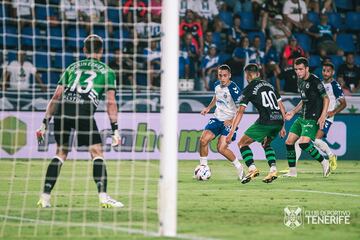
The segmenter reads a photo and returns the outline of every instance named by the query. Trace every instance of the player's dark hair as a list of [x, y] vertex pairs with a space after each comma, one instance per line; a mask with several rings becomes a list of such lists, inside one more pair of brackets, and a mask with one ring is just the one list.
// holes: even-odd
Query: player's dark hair
[[251, 63], [249, 64], [248, 64], [244, 67], [244, 71], [251, 72], [259, 72], [259, 66], [257, 64]]
[[325, 62], [321, 65], [324, 67], [326, 66], [327, 67], [331, 67], [333, 71], [334, 69], [335, 71], [335, 67], [333, 63], [331, 62]]
[[303, 57], [301, 57], [297, 58], [294, 62], [294, 65], [298, 65], [302, 64], [306, 67], [309, 67], [309, 63], [307, 58]]
[[219, 70], [226, 70], [230, 73], [231, 73], [231, 69], [227, 64], [223, 64], [219, 66], [218, 69]]
[[103, 44], [103, 39], [99, 36], [95, 34], [92, 34], [87, 37], [86, 37], [84, 41], [84, 45], [86, 50], [86, 53], [90, 54], [93, 53], [99, 53], [102, 48]]

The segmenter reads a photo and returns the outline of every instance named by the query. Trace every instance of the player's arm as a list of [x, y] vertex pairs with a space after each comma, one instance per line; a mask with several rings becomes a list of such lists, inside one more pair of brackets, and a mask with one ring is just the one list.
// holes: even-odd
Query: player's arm
[[107, 112], [108, 115], [110, 120], [112, 132], [112, 146], [116, 146], [119, 145], [121, 140], [120, 135], [118, 129], [118, 109], [115, 96], [115, 90], [111, 89], [106, 92]]
[[337, 107], [332, 111], [328, 112], [328, 117], [331, 117], [342, 111], [342, 110], [346, 108], [347, 104], [345, 98], [341, 98], [337, 101], [339, 101], [339, 105], [337, 105]]
[[58, 85], [53, 95], [48, 104], [46, 109], [45, 116], [41, 125], [39, 129], [37, 129], [36, 133], [37, 139], [39, 144], [41, 144], [44, 140], [45, 133], [48, 127], [48, 125], [51, 119], [55, 112], [60, 99], [61, 99], [62, 95], [64, 91], [64, 86], [60, 85]]
[[212, 100], [208, 106], [201, 111], [201, 115], [205, 115], [215, 106], [216, 102], [216, 99], [217, 101], [215, 94], [213, 98], [212, 99]]
[[280, 109], [280, 111], [284, 120], [284, 122], [282, 128], [280, 132], [280, 136], [281, 138], [285, 137], [286, 133], [285, 126], [286, 113], [285, 108], [283, 104], [281, 99], [278, 100], [278, 105]]
[[287, 120], [291, 120], [293, 116], [301, 110], [303, 105], [303, 101], [301, 100], [297, 105], [295, 108], [290, 111], [286, 113], [285, 118]]
[[244, 114], [246, 107], [246, 105], [240, 105], [236, 114], [232, 122], [231, 128], [228, 135], [227, 134], [226, 141], [227, 143], [231, 143], [231, 140], [234, 134], [236, 129], [240, 122]]

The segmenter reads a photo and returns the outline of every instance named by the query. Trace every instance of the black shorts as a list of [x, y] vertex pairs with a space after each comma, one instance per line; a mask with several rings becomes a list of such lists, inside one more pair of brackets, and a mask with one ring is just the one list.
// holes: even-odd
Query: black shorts
[[90, 145], [102, 143], [100, 135], [95, 119], [92, 117], [77, 117], [77, 118], [66, 116], [54, 116], [54, 132], [56, 143], [61, 146], [65, 147], [69, 147], [70, 137], [72, 130], [76, 130], [77, 140], [77, 146], [90, 146]]

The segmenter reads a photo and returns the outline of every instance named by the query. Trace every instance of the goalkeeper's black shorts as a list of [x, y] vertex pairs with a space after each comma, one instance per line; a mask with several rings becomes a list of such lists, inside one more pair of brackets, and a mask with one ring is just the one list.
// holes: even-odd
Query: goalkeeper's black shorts
[[74, 140], [74, 129], [77, 136], [77, 146], [90, 146], [96, 144], [102, 143], [99, 131], [94, 117], [81, 117], [59, 116], [54, 116], [54, 131], [55, 139], [58, 145], [59, 145], [67, 148], [74, 144], [70, 140], [70, 135], [72, 140]]

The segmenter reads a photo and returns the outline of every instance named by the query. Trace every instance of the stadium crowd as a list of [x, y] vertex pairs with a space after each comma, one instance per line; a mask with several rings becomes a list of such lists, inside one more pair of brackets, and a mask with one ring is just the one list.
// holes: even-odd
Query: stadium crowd
[[[261, 68], [261, 74], [281, 92], [297, 93], [296, 76], [292, 66], [294, 59], [301, 56], [309, 57], [311, 71], [319, 75], [321, 63], [328, 60], [335, 64], [337, 79], [347, 95], [358, 93], [360, 88], [360, 2], [355, 0], [188, 0], [180, 0], [180, 16], [179, 35], [180, 43], [179, 66], [179, 75], [181, 79], [194, 79], [194, 90], [204, 91], [213, 90], [216, 77], [216, 67], [224, 63], [228, 64], [233, 70], [232, 78], [242, 90], [245, 85], [242, 68], [248, 63], [257, 63]], [[160, 86], [161, 32], [161, 0], [3, 0], [0, 4], [1, 34], [0, 38], [2, 67], [1, 85], [2, 89], [11, 89], [23, 82], [30, 83], [32, 74], [42, 91], [46, 91], [43, 85], [55, 86], [63, 69], [73, 62], [84, 57], [81, 53], [84, 37], [91, 33], [97, 34], [105, 39], [105, 54], [104, 61], [117, 72], [120, 86], [124, 89], [132, 89], [142, 87], [156, 89]], [[27, 62], [33, 66], [28, 68], [30, 73], [15, 77], [14, 66], [21, 71], [26, 70], [18, 57], [18, 51], [27, 52]]]

